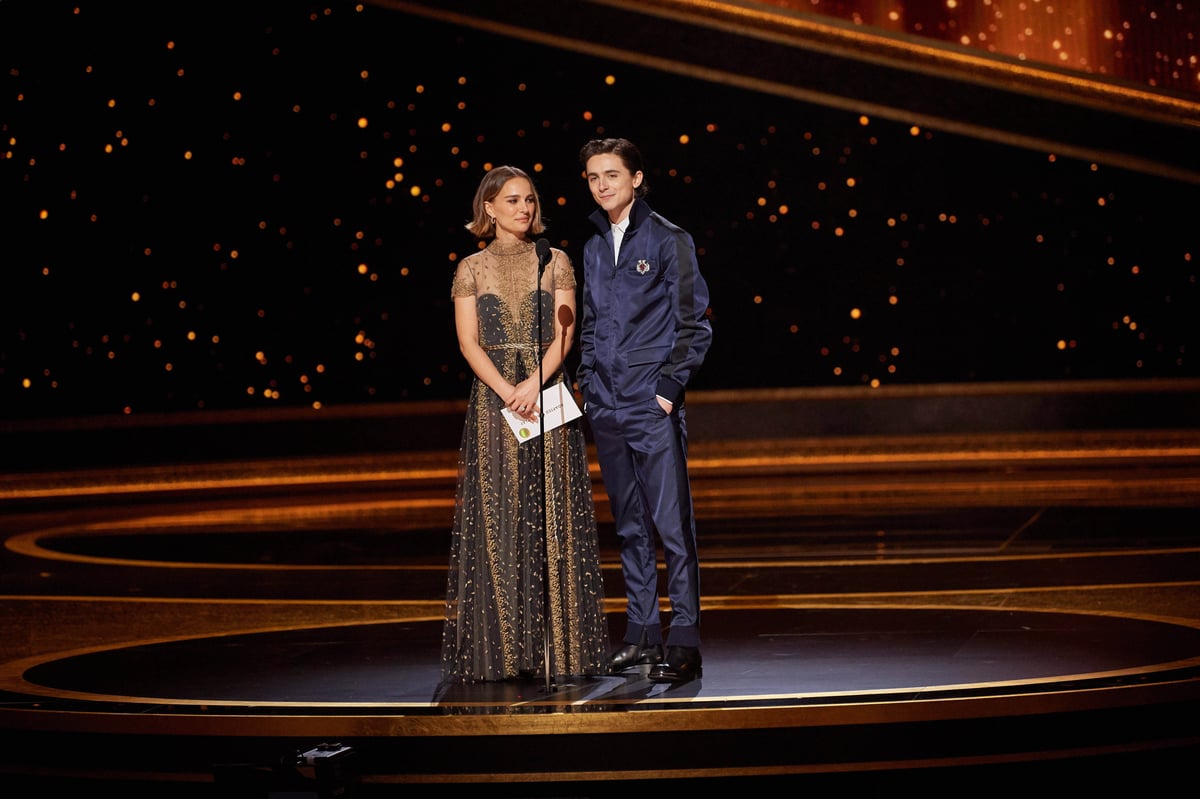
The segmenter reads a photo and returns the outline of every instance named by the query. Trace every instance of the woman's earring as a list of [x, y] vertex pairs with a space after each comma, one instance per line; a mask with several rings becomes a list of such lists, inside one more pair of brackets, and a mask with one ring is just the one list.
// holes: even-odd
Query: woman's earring
[[495, 217], [489, 216], [489, 220], [490, 224], [495, 225], [496, 220]]

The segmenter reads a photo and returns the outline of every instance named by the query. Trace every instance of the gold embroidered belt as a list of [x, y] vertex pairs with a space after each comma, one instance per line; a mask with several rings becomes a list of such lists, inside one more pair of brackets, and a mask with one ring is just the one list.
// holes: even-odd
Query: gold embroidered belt
[[[483, 350], [487, 351], [502, 350], [533, 350], [535, 345], [528, 343], [521, 344], [519, 343], [501, 343], [503, 344], [485, 345], [481, 345]], [[540, 349], [545, 350], [549, 348], [549, 343], [540, 343]]]

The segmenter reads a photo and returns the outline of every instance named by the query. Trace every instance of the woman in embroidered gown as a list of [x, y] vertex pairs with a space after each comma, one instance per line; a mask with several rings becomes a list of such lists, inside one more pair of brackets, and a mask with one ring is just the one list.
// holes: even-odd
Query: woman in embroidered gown
[[[539, 198], [527, 173], [513, 166], [492, 168], [477, 188], [469, 231], [490, 244], [460, 261], [451, 287], [459, 347], [474, 373], [460, 448], [455, 513], [452, 528], [441, 666], [443, 682], [474, 682], [546, 676], [546, 632], [550, 633], [549, 660], [553, 676], [602, 674], [608, 639], [596, 524], [584, 434], [578, 419], [520, 443], [501, 411], [507, 409], [523, 420], [537, 420], [542, 387], [564, 383], [564, 360], [572, 345], [575, 327], [575, 280], [572, 263], [562, 250], [552, 249], [539, 281], [539, 258], [532, 238], [543, 231]], [[543, 326], [537, 331], [539, 301]]]

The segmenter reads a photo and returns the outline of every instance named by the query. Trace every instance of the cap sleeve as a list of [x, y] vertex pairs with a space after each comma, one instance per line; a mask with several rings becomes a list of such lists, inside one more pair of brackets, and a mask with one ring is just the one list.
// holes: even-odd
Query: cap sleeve
[[476, 292], [476, 284], [474, 272], [467, 259], [464, 259], [456, 269], [452, 285], [451, 298], [455, 299], [460, 297], [475, 296]]
[[576, 287], [576, 280], [572, 262], [565, 252], [559, 250], [555, 250], [555, 257], [553, 262], [554, 276], [554, 283], [556, 290], [574, 290]]

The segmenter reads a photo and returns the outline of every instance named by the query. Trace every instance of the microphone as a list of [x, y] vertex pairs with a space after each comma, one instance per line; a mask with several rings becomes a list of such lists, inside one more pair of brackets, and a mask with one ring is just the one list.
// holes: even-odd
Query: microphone
[[[543, 304], [541, 296], [541, 282], [545, 268], [552, 258], [550, 243], [543, 237], [535, 242], [535, 250], [538, 262], [537, 307], [537, 326], [533, 332], [538, 360], [539, 390], [544, 383], [543, 365], [544, 353], [541, 344], [541, 336], [543, 324]], [[551, 650], [548, 642], [551, 638], [550, 607], [550, 568], [547, 542], [543, 567], [543, 602], [547, 612], [543, 614], [545, 640], [543, 644], [544, 666], [547, 694], [555, 689], [552, 678]], [[538, 480], [543, 511], [541, 515], [543, 540], [548, 542], [545, 482]], [[538, 450], [543, 471], [546, 465], [545, 434], [545, 416], [539, 412], [538, 419], [542, 435], [542, 444]]]

